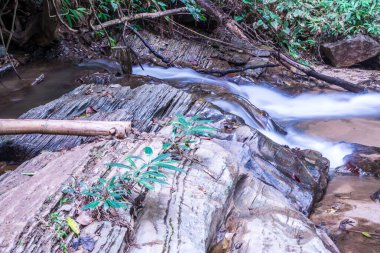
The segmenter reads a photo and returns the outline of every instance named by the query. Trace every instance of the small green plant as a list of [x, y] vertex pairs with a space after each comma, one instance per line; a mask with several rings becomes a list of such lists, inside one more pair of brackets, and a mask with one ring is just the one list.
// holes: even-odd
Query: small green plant
[[69, 227], [66, 221], [64, 216], [60, 211], [56, 211], [56, 212], [51, 213], [48, 215], [48, 219], [47, 224], [48, 226], [53, 232], [54, 239], [60, 243], [60, 247], [62, 251], [66, 253], [67, 251], [67, 247], [65, 243], [64, 244], [64, 240], [68, 235], [69, 231]]
[[92, 186], [91, 187], [85, 186], [86, 189], [82, 191], [82, 195], [92, 199], [92, 201], [86, 205], [82, 207], [82, 210], [93, 209], [99, 206], [103, 206], [104, 210], [107, 211], [110, 207], [117, 208], [127, 208], [128, 206], [124, 200], [128, 193], [125, 189], [123, 189], [121, 184], [116, 181], [117, 177], [113, 176], [110, 180], [106, 181], [105, 179], [101, 178], [98, 179], [99, 183]]
[[63, 14], [62, 14], [66, 19], [70, 27], [73, 27], [73, 25], [79, 23], [84, 16], [88, 14], [87, 9], [83, 7], [81, 7], [75, 8], [73, 5], [70, 1], [71, 0], [63, 0], [62, 3], [62, 10]]
[[146, 159], [140, 156], [128, 156], [125, 158], [126, 164], [122, 163], [108, 163], [107, 166], [120, 168], [127, 170], [123, 173], [113, 177], [107, 181], [103, 178], [99, 178], [99, 183], [90, 187], [81, 182], [81, 186], [85, 189], [81, 191], [81, 195], [87, 198], [90, 202], [81, 208], [84, 210], [89, 209], [94, 209], [101, 205], [106, 212], [110, 207], [115, 208], [127, 208], [128, 204], [132, 202], [131, 197], [132, 192], [135, 186], [138, 185], [148, 190], [154, 190], [154, 183], [167, 184], [165, 170], [170, 170], [179, 172], [183, 172], [183, 170], [175, 165], [179, 162], [170, 159], [171, 154], [160, 154], [153, 158], [153, 149], [145, 146], [144, 151]]
[[294, 57], [298, 59], [300, 52], [310, 49], [315, 49], [319, 40], [329, 38], [345, 37], [361, 33], [369, 34], [380, 39], [380, 1], [376, 0], [254, 0], [242, 0], [243, 6], [242, 11], [235, 13], [235, 20], [239, 22], [243, 22], [255, 30], [259, 30], [271, 35], [272, 39], [279, 45], [288, 51]]
[[196, 116], [186, 118], [181, 114], [176, 114], [176, 119], [168, 123], [173, 127], [172, 136], [169, 142], [165, 142], [163, 145], [163, 150], [168, 150], [174, 147], [181, 150], [192, 150], [192, 144], [198, 142], [193, 138], [196, 136], [210, 136], [214, 135], [217, 129], [208, 125], [208, 124], [212, 122], [211, 120], [200, 119], [200, 115], [194, 115]]
[[175, 165], [179, 162], [178, 161], [169, 159], [172, 155], [168, 153], [160, 154], [153, 158], [153, 150], [149, 147], [145, 147], [144, 152], [148, 159], [145, 159], [140, 156], [129, 156], [125, 158], [128, 164], [128, 165], [116, 163], [107, 164], [111, 166], [129, 169], [120, 177], [122, 181], [131, 187], [136, 183], [144, 187], [149, 190], [155, 189], [153, 183], [156, 182], [162, 184], [167, 184], [165, 170], [170, 170], [180, 172], [185, 172], [180, 168]]

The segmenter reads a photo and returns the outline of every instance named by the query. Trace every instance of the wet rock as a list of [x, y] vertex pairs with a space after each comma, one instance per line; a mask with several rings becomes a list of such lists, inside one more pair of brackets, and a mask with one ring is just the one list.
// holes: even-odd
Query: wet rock
[[[315, 151], [293, 150], [275, 143], [257, 131], [248, 127], [239, 127], [234, 134], [234, 125], [231, 130], [218, 136], [223, 139], [203, 140], [194, 152], [194, 161], [189, 160], [184, 166], [186, 173], [167, 175], [171, 186], [157, 185], [155, 190], [148, 193], [137, 215], [131, 215], [127, 212], [120, 212], [117, 221], [112, 223], [103, 217], [82, 229], [82, 233], [94, 239], [94, 251], [119, 252], [206, 252], [220, 241], [218, 236], [222, 235], [231, 250], [242, 252], [245, 248], [250, 252], [253, 246], [262, 249], [284, 250], [290, 248], [297, 252], [314, 252], [311, 248], [317, 248], [322, 252], [329, 252], [328, 242], [317, 234], [316, 230], [303, 213], [307, 214], [315, 200], [319, 199], [326, 185], [328, 161]], [[162, 83], [154, 82], [133, 89], [119, 85], [84, 85], [59, 99], [25, 113], [22, 118], [77, 118], [109, 120], [132, 120], [133, 126], [141, 132], [152, 132], [139, 136], [145, 140], [113, 140], [67, 136], [26, 135], [9, 137], [0, 143], [0, 154], [4, 157], [16, 154], [25, 157], [36, 157], [26, 162], [15, 171], [0, 177], [0, 243], [7, 252], [32, 252], [36, 247], [41, 252], [58, 252], [59, 245], [52, 241], [50, 232], [33, 217], [45, 217], [57, 209], [62, 198], [61, 186], [68, 183], [73, 177], [91, 184], [101, 177], [112, 177], [116, 171], [107, 169], [104, 164], [111, 161], [120, 162], [127, 154], [140, 155], [145, 146], [150, 146], [156, 150], [162, 148], [164, 129], [160, 130], [153, 119], [169, 117], [177, 112], [190, 115], [196, 113], [216, 121], [220, 130], [225, 125], [242, 124], [237, 118], [223, 113], [203, 100]], [[243, 229], [230, 227], [229, 217], [232, 212]], [[95, 110], [91, 115], [83, 116], [89, 106]], [[23, 172], [34, 173], [33, 177], [22, 176]], [[271, 234], [280, 239], [272, 243]], [[79, 215], [76, 211], [72, 218], [77, 219]], [[226, 227], [225, 233], [220, 227]], [[256, 231], [262, 231], [258, 237]], [[66, 243], [70, 245], [70, 237]]]
[[[281, 197], [281, 193], [274, 189], [270, 186], [254, 178], [248, 176], [239, 180], [234, 190], [232, 203], [233, 203], [219, 233], [219, 238], [229, 234], [233, 235], [229, 241], [219, 239], [219, 245], [221, 241], [223, 245], [217, 251], [218, 243], [211, 250], [212, 253], [225, 252], [234, 252], [238, 253], [249, 252], [288, 252], [291, 248], [293, 252], [338, 252], [334, 244], [327, 236], [323, 236], [326, 240], [317, 239], [314, 235], [319, 234], [323, 235], [323, 232], [318, 230], [308, 219], [294, 208], [289, 208], [289, 202]], [[289, 224], [289, 230], [285, 231], [283, 224]], [[298, 227], [298, 223], [303, 225]], [[221, 248], [227, 251], [220, 250]]]
[[380, 177], [380, 148], [376, 147], [371, 147], [363, 145], [357, 144], [353, 144], [355, 150], [349, 155], [344, 158], [345, 164], [336, 169], [337, 173], [348, 174], [358, 175], [373, 176]]
[[[87, 236], [94, 252], [184, 252], [205, 253], [217, 239], [221, 227], [234, 228], [226, 225], [232, 212], [238, 216], [240, 224], [245, 229], [229, 230], [234, 236], [225, 237], [235, 241], [229, 246], [237, 252], [254, 247], [262, 249], [267, 248], [283, 250], [291, 247], [294, 252], [314, 252], [313, 248], [323, 252], [330, 252], [324, 241], [319, 237], [315, 228], [279, 191], [253, 177], [249, 169], [250, 151], [248, 146], [240, 142], [224, 140], [202, 140], [198, 149], [193, 153], [196, 162], [189, 161], [182, 166], [186, 173], [168, 173], [169, 186], [156, 184], [155, 190], [148, 192], [138, 215], [134, 218], [127, 212], [121, 212], [110, 222], [105, 216], [81, 229], [81, 237]], [[141, 155], [145, 146], [150, 146], [159, 152], [163, 139], [154, 137], [152, 139], [135, 141], [121, 140], [104, 140], [82, 145], [72, 150], [51, 153], [45, 152], [20, 166], [16, 171], [0, 177], [0, 213], [1, 245], [5, 252], [34, 252], [35, 247], [41, 252], [57, 252], [60, 244], [52, 239], [50, 230], [45, 228], [36, 217], [43, 219], [57, 208], [62, 197], [61, 185], [70, 181], [73, 176], [90, 184], [96, 182], [98, 177], [110, 178], [116, 173], [115, 169], [109, 172], [104, 163], [111, 161], [122, 161], [126, 154]], [[22, 177], [22, 171], [31, 171], [35, 173], [34, 177]], [[272, 243], [267, 237], [275, 234], [276, 242]], [[73, 238], [69, 237], [65, 242], [69, 246]], [[261, 236], [257, 236], [257, 231], [262, 231]]]
[[250, 147], [252, 160], [250, 162], [249, 166], [255, 176], [269, 185], [271, 185], [291, 200], [296, 207], [305, 214], [309, 214], [314, 202], [320, 200], [327, 185], [329, 164], [329, 161], [316, 151], [306, 150], [299, 150], [291, 149], [285, 146], [280, 145], [272, 141], [257, 131], [246, 126], [237, 129], [235, 133], [237, 140], [244, 142]]
[[[248, 62], [246, 66], [257, 66], [262, 65], [269, 64], [269, 59], [267, 58], [258, 57], [254, 57]], [[253, 69], [245, 71], [248, 76], [253, 76], [251, 77], [258, 78], [265, 70], [265, 68], [256, 68], [258, 69]]]
[[219, 54], [219, 58], [224, 60], [227, 61], [227, 62], [237, 66], [241, 66], [246, 64], [250, 61], [251, 57], [250, 55], [241, 53], [228, 51], [227, 49], [223, 50], [220, 51], [223, 51]]
[[[134, 127], [143, 132], [150, 131], [158, 126], [153, 124], [153, 118], [163, 118], [172, 116], [176, 113], [183, 113], [189, 111], [194, 104], [195, 100], [191, 95], [162, 83], [157, 82], [153, 85], [145, 85], [132, 89], [130, 87], [112, 86], [107, 87], [100, 85], [84, 85], [65, 95], [60, 98], [40, 107], [35, 108], [24, 114], [19, 118], [56, 119], [75, 119], [119, 121], [126, 121], [131, 120]], [[65, 149], [70, 149], [83, 143], [93, 141], [95, 138], [90, 137], [72, 136], [36, 135], [20, 135], [16, 136], [0, 137], [0, 160], [21, 161], [35, 156], [43, 150], [55, 151]], [[97, 111], [89, 116], [85, 116], [86, 108], [93, 107]]]
[[[174, 65], [184, 67], [189, 67], [203, 69], [209, 68], [218, 69], [228, 69], [234, 66], [243, 65], [247, 64], [251, 58], [251, 55], [241, 50], [223, 47], [218, 43], [211, 46], [207, 46], [203, 43], [188, 40], [181, 38], [169, 38], [144, 31], [141, 33], [148, 42], [155, 48], [165, 57], [172, 60]], [[130, 35], [127, 39], [129, 44], [131, 44], [134, 51], [138, 53], [142, 61], [154, 62], [156, 64], [163, 64], [153, 56], [142, 42]], [[259, 56], [267, 56], [271, 53], [265, 50], [256, 49], [249, 52]], [[216, 38], [219, 36], [223, 36], [223, 40], [229, 40], [225, 37], [226, 33], [216, 34]], [[231, 42], [237, 47], [240, 43]], [[250, 48], [253, 46], [251, 45], [245, 45], [245, 47]]]
[[365, 35], [358, 35], [358, 36], [351, 38], [346, 39], [332, 43], [326, 43], [321, 46], [321, 50], [325, 57], [330, 61], [333, 66], [338, 67], [348, 67], [353, 65], [364, 61], [376, 56], [380, 53], [380, 44], [376, 41], [370, 37]]
[[380, 188], [379, 190], [372, 194], [370, 197], [373, 201], [380, 201]]

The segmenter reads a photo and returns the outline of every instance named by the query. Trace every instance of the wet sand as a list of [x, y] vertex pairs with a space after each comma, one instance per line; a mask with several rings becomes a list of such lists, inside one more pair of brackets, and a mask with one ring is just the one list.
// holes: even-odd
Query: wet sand
[[311, 121], [307, 121], [299, 123], [297, 127], [309, 134], [316, 136], [322, 137], [334, 141], [343, 141], [352, 143], [356, 143], [368, 146], [380, 147], [380, 120], [372, 119], [366, 119], [355, 118], [351, 119], [338, 119]]
[[[317, 203], [314, 211], [310, 218], [317, 225], [326, 226], [333, 235], [334, 240], [341, 252], [364, 253], [376, 253], [380, 252], [380, 238], [376, 234], [380, 235], [380, 204], [371, 200], [369, 196], [380, 189], [380, 179], [370, 177], [342, 176], [336, 175], [330, 182], [325, 197], [321, 202]], [[352, 225], [347, 225], [346, 228], [351, 232], [339, 230], [339, 223], [348, 218]], [[367, 232], [372, 233], [372, 237], [368, 238], [362, 235], [361, 232]]]
[[[371, 200], [369, 196], [380, 189], [380, 179], [372, 177], [349, 176], [335, 175], [329, 183], [326, 194], [321, 202], [316, 203], [314, 211], [310, 218], [317, 225], [327, 228], [336, 244], [342, 253], [380, 253], [380, 203]], [[336, 119], [308, 121], [300, 123], [296, 126], [308, 134], [338, 142], [342, 141], [370, 146], [380, 147], [380, 120], [372, 119], [353, 118], [351, 119]], [[353, 225], [346, 225], [346, 229], [351, 230], [350, 232], [339, 229], [340, 223], [347, 218]], [[370, 239], [366, 237], [360, 232], [365, 232], [374, 233]]]

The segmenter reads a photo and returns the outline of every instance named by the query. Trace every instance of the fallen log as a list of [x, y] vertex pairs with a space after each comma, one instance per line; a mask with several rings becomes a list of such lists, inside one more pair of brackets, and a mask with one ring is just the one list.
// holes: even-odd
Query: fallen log
[[30, 134], [42, 134], [65, 135], [92, 136], [114, 136], [120, 139], [126, 138], [127, 135], [131, 129], [131, 121], [93, 121], [71, 120], [61, 120], [39, 119], [0, 119], [0, 135]]

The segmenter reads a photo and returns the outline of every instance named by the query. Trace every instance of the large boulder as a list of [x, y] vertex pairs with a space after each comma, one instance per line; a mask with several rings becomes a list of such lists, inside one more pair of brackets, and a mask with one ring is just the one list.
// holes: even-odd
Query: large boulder
[[367, 60], [376, 56], [380, 53], [380, 44], [369, 36], [362, 35], [358, 35], [358, 36], [351, 38], [346, 39], [332, 43], [326, 43], [321, 46], [322, 53], [330, 62], [333, 66], [338, 67], [348, 67], [353, 65]]
[[[250, 253], [252, 245], [256, 245], [263, 251], [280, 252], [290, 248], [296, 252], [329, 252], [329, 242], [318, 235], [314, 226], [308, 221], [307, 216], [314, 202], [320, 199], [327, 182], [328, 161], [319, 154], [313, 151], [292, 149], [275, 143], [255, 129], [244, 126], [234, 131], [235, 125], [244, 125], [238, 117], [226, 114], [202, 99], [158, 81], [151, 82], [133, 89], [119, 85], [84, 85], [56, 100], [27, 112], [22, 118], [42, 118], [65, 119], [86, 118], [92, 120], [131, 120], [137, 130], [150, 132], [132, 136], [126, 141], [67, 136], [25, 135], [0, 138], [0, 158], [25, 158], [36, 157], [26, 162], [13, 172], [0, 176], [0, 230], [4, 231], [0, 237], [0, 245], [8, 252], [32, 252], [37, 248], [42, 252], [56, 252], [58, 245], [52, 242], [50, 233], [40, 223], [48, 214], [57, 210], [62, 194], [59, 188], [72, 177], [94, 183], [98, 176], [112, 177], [113, 169], [108, 173], [104, 163], [112, 161], [121, 161], [126, 154], [139, 154], [145, 145], [151, 146], [158, 151], [162, 145], [162, 135], [164, 131], [156, 124], [157, 119], [171, 116], [177, 112], [189, 115], [199, 114], [203, 117], [213, 119], [215, 126], [219, 128], [218, 138], [210, 141], [203, 140], [194, 153], [194, 160], [189, 160], [185, 166], [187, 173], [169, 175], [168, 182], [172, 182], [171, 187], [159, 187], [146, 196], [142, 212], [134, 218], [125, 213], [121, 215], [123, 221], [128, 222], [134, 227], [134, 231], [123, 222], [109, 223], [107, 219], [100, 219], [82, 230], [96, 238], [95, 249], [103, 249], [108, 252], [126, 252], [126, 248], [133, 246], [128, 252], [204, 252], [218, 247], [222, 235], [231, 241], [230, 235], [234, 233], [236, 242], [229, 245], [230, 249], [239, 252], [246, 248]], [[221, 229], [227, 226], [229, 216], [232, 212], [240, 223], [254, 226], [258, 230], [230, 230], [225, 234]], [[279, 239], [275, 244], [268, 246], [271, 233]], [[242, 194], [250, 196], [250, 203], [245, 203]], [[88, 107], [95, 109], [90, 115], [85, 115]], [[22, 175], [23, 172], [35, 174], [30, 178]], [[235, 213], [231, 207], [237, 207], [242, 212]], [[68, 215], [76, 215], [73, 207]], [[254, 210], [249, 216], [245, 210]], [[296, 234], [289, 234], [289, 231], [300, 231]], [[239, 181], [239, 191], [234, 191]], [[135, 241], [131, 237], [133, 231], [135, 235]], [[248, 178], [244, 184], [241, 178]]]
[[[294, 252], [335, 252], [330, 241], [322, 236], [318, 235], [320, 231], [277, 190], [252, 176], [247, 166], [251, 151], [244, 143], [224, 140], [202, 140], [193, 154], [193, 161], [189, 160], [182, 165], [186, 173], [168, 173], [167, 180], [171, 185], [156, 185], [155, 191], [149, 191], [134, 214], [120, 210], [108, 216], [93, 214], [95, 221], [88, 225], [81, 226], [81, 236], [89, 236], [95, 240], [94, 252], [160, 252], [203, 253], [216, 250], [221, 243], [224, 247], [225, 252], [286, 252], [290, 249]], [[71, 234], [61, 242], [53, 239], [54, 233], [46, 223], [50, 213], [60, 210], [67, 216], [77, 219], [80, 206], [75, 202], [62, 206], [63, 195], [61, 185], [70, 183], [72, 178], [92, 184], [99, 177], [110, 179], [116, 173], [115, 169], [110, 170], [103, 164], [112, 161], [121, 162], [126, 154], [142, 155], [144, 146], [151, 146], [157, 153], [162, 146], [162, 137], [158, 135], [141, 140], [105, 140], [84, 144], [69, 151], [55, 152], [45, 152], [20, 166], [16, 171], [0, 176], [0, 231], [0, 246], [3, 252], [58, 252], [63, 242], [72, 253], [71, 243], [75, 237]], [[24, 172], [33, 173], [33, 177], [23, 176]]]

